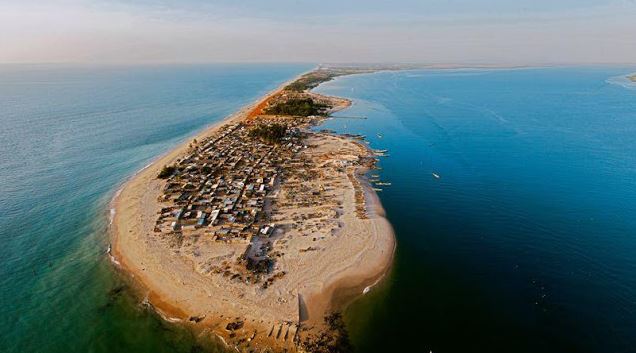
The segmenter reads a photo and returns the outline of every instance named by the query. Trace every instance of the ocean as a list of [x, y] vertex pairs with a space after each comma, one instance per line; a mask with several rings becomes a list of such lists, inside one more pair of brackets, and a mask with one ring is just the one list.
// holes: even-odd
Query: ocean
[[380, 197], [397, 235], [397, 252], [393, 271], [386, 281], [350, 307], [346, 315], [354, 344], [360, 352], [634, 352], [636, 342], [636, 148], [636, 87], [622, 78], [636, 67], [536, 68], [509, 70], [431, 70], [379, 73], [341, 78], [319, 87], [318, 92], [352, 98], [355, 105], [338, 115], [367, 119], [331, 119], [323, 127], [341, 132], [365, 134], [373, 148], [388, 150], [389, 156], [381, 160], [380, 179], [392, 186], [381, 186]]
[[[387, 184], [379, 194], [396, 234], [398, 246], [394, 265], [388, 277], [349, 307], [344, 315], [356, 352], [632, 352], [636, 344], [636, 164], [636, 88], [620, 77], [636, 70], [632, 67], [576, 67], [503, 70], [418, 70], [346, 76], [319, 86], [317, 92], [352, 98], [354, 105], [319, 127], [365, 135], [371, 147], [388, 150], [374, 173]], [[189, 331], [163, 321], [131, 295], [107, 258], [109, 203], [119, 186], [139, 169], [210, 124], [230, 114], [313, 65], [211, 65], [124, 67], [0, 65], [0, 70], [0, 264], [0, 352], [196, 352], [221, 350], [212, 342], [198, 342]]]
[[197, 342], [189, 331], [164, 322], [130, 295], [125, 284], [114, 271], [106, 254], [108, 243], [109, 202], [125, 180], [154, 159], [210, 124], [220, 120], [302, 72], [312, 69], [313, 65], [214, 65], [126, 67], [119, 66], [3, 65], [0, 69], [0, 179], [0, 330], [0, 352], [184, 352], [219, 351], [216, 346]]

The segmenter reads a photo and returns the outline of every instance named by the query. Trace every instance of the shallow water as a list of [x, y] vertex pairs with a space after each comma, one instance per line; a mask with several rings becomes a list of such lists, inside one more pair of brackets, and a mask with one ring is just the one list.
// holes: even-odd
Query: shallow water
[[386, 72], [341, 78], [319, 87], [318, 92], [353, 98], [354, 105], [339, 115], [364, 117], [368, 119], [331, 119], [324, 126], [342, 132], [365, 134], [374, 148], [388, 150], [389, 156], [381, 159], [380, 180], [393, 183], [379, 194], [397, 235], [398, 246], [395, 264], [390, 279], [348, 308], [347, 319], [355, 345], [360, 352], [632, 352], [636, 344], [636, 132], [636, 91], [609, 79], [636, 71], [632, 68], [551, 68], [512, 70], [465, 70]]
[[220, 120], [298, 74], [309, 69], [311, 65], [218, 65], [130, 67], [50, 66], [26, 66], [0, 65], [0, 120], [4, 126], [0, 133], [0, 303], [0, 352], [186, 352], [219, 349], [215, 344], [202, 345], [196, 342], [189, 331], [163, 322], [150, 310], [139, 305], [112, 269], [105, 252], [107, 248], [108, 202], [125, 179], [157, 157], [207, 125]]
[[[636, 344], [636, 167], [636, 92], [618, 78], [636, 68], [553, 68], [514, 70], [466, 70], [387, 72], [341, 78], [319, 87], [318, 92], [354, 98], [354, 105], [339, 116], [362, 116], [368, 119], [332, 119], [323, 126], [343, 132], [365, 134], [374, 148], [389, 150], [389, 156], [381, 159], [380, 179], [389, 183], [379, 195], [398, 236], [397, 255], [391, 276], [350, 307], [345, 315], [358, 352], [631, 352]], [[0, 191], [0, 324], [0, 352], [166, 352], [219, 351], [219, 346], [196, 341], [190, 332], [162, 321], [130, 295], [107, 259], [108, 200], [127, 177], [195, 132], [233, 112], [311, 66], [307, 65], [211, 65], [203, 66], [109, 67], [0, 66]]]

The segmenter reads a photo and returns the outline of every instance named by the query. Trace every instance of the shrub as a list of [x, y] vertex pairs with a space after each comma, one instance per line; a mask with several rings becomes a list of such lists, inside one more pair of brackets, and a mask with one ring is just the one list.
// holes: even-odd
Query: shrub
[[173, 166], [164, 166], [158, 175], [158, 178], [163, 179], [165, 179], [169, 177], [175, 172], [176, 168]]
[[280, 115], [303, 116], [317, 115], [323, 113], [327, 106], [324, 104], [314, 102], [312, 98], [294, 98], [274, 105], [265, 109], [265, 113], [270, 114]]
[[255, 127], [250, 130], [249, 135], [252, 137], [258, 138], [266, 142], [271, 143], [279, 143], [286, 134], [287, 130], [287, 125], [275, 123], [270, 125], [259, 125]]

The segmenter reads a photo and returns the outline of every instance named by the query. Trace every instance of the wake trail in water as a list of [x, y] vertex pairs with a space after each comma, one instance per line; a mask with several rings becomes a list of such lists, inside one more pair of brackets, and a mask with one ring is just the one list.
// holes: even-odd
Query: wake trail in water
[[635, 75], [636, 75], [636, 73], [632, 73], [632, 74], [623, 75], [619, 76], [615, 76], [608, 78], [605, 82], [609, 84], [617, 85], [630, 90], [636, 90], [636, 82], [630, 80], [628, 76]]

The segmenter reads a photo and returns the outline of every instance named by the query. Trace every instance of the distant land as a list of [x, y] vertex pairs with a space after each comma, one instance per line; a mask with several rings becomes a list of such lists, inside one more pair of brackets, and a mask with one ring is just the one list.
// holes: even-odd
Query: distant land
[[631, 74], [633, 75], [629, 75], [628, 78], [630, 81], [635, 82], [636, 82], [636, 74]]
[[347, 344], [340, 309], [380, 280], [391, 266], [395, 244], [394, 235], [375, 192], [363, 175], [375, 166], [376, 158], [383, 151], [373, 151], [364, 144], [361, 136], [344, 136], [312, 129], [333, 112], [350, 106], [349, 100], [312, 93], [311, 89], [338, 76], [370, 72], [397, 67], [320, 67], [295, 79], [161, 158], [127, 182], [114, 201], [113, 242], [112, 250], [113, 262], [131, 276], [148, 302], [167, 320], [186, 323], [198, 330], [210, 330], [229, 346], [242, 350], [259, 350], [327, 352]]

